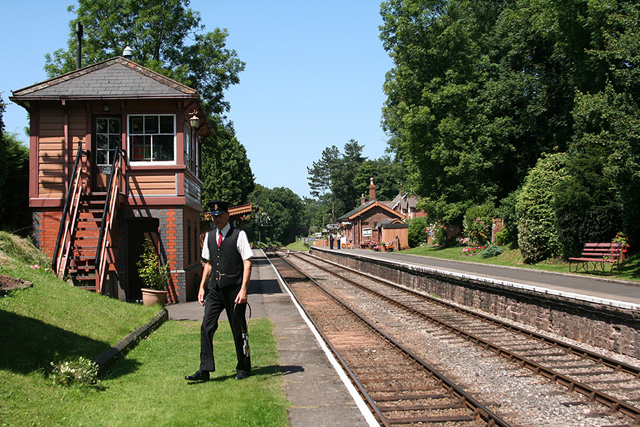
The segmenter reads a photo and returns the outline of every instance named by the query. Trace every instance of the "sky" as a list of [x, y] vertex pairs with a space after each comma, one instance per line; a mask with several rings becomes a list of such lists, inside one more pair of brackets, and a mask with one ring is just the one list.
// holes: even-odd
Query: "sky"
[[[394, 65], [379, 40], [380, 0], [321, 0], [317, 1], [285, 0], [191, 0], [190, 7], [201, 14], [201, 22], [207, 31], [225, 27], [228, 31], [227, 48], [235, 50], [239, 59], [247, 64], [240, 76], [240, 83], [231, 87], [224, 95], [231, 107], [227, 117], [233, 122], [237, 137], [246, 149], [256, 183], [269, 188], [286, 187], [301, 197], [309, 197], [307, 168], [320, 159], [324, 148], [334, 145], [343, 151], [344, 144], [353, 139], [364, 146], [363, 155], [373, 160], [384, 155], [388, 139], [381, 127], [381, 111], [385, 98], [383, 87], [385, 75]], [[11, 92], [47, 79], [44, 69], [46, 54], [62, 48], [66, 49], [69, 36], [68, 22], [75, 17], [67, 11], [67, 6], [77, 4], [72, 0], [4, 0], [1, 7], [3, 20], [0, 30], [0, 95], [7, 106], [4, 116], [5, 131], [17, 133], [19, 139], [27, 143], [28, 139], [23, 130], [27, 123], [27, 111], [8, 100]]]

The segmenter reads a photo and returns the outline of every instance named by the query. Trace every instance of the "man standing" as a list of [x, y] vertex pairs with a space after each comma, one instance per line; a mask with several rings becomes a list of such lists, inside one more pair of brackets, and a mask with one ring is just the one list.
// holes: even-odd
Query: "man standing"
[[332, 251], [334, 244], [334, 236], [332, 232], [330, 232], [329, 237], [330, 248]]
[[250, 375], [251, 365], [247, 342], [245, 347], [243, 333], [247, 328], [245, 316], [248, 286], [251, 274], [251, 264], [252, 251], [245, 232], [229, 225], [228, 202], [214, 201], [209, 204], [215, 228], [205, 236], [202, 251], [202, 258], [206, 260], [197, 300], [205, 307], [201, 330], [201, 339], [200, 368], [195, 374], [186, 376], [185, 380], [196, 381], [207, 381], [210, 377], [210, 372], [215, 371], [215, 364], [213, 352], [213, 337], [217, 329], [219, 316], [224, 308], [229, 320], [236, 348], [237, 362], [235, 378], [240, 380]]

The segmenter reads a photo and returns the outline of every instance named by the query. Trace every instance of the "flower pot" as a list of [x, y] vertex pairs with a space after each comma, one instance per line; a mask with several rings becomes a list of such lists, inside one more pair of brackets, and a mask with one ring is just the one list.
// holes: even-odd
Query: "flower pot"
[[152, 306], [158, 304], [163, 307], [166, 305], [168, 292], [164, 290], [157, 290], [146, 288], [141, 288], [142, 294], [143, 305], [148, 306]]

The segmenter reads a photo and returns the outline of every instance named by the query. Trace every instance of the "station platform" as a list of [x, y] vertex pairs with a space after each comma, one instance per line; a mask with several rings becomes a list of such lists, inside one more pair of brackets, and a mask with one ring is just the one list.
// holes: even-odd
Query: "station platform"
[[[276, 326], [275, 330], [287, 397], [294, 404], [289, 410], [289, 419], [293, 427], [323, 426], [355, 426], [378, 425], [375, 419], [333, 358], [322, 341], [286, 289], [281, 285], [276, 272], [262, 251], [254, 250], [253, 266], [248, 298], [252, 311], [252, 318], [268, 317]], [[472, 278], [478, 278], [517, 287], [527, 287], [536, 291], [607, 304], [633, 310], [640, 310], [640, 283], [591, 277], [577, 274], [562, 274], [536, 270], [438, 259], [394, 252], [386, 253], [355, 249], [337, 249], [319, 248], [323, 250], [373, 258], [442, 271]], [[203, 309], [197, 301], [166, 306], [170, 319], [202, 321]], [[220, 320], [227, 320], [224, 313]]]
[[547, 294], [552, 294], [634, 310], [640, 310], [640, 282], [627, 281], [590, 276], [582, 274], [565, 274], [531, 269], [434, 258], [397, 252], [376, 252], [371, 250], [355, 249], [336, 249], [314, 248], [325, 251], [338, 252], [376, 259], [381, 259], [407, 265], [413, 265], [444, 272], [453, 273], [465, 278], [480, 278], [484, 280], [516, 287], [521, 287], [541, 292]]
[[[248, 300], [251, 307], [251, 319], [266, 317], [274, 323], [280, 358], [280, 367], [284, 377], [284, 388], [288, 399], [294, 405], [288, 410], [291, 427], [326, 426], [348, 427], [355, 426], [379, 425], [364, 403], [313, 329], [288, 292], [281, 285], [276, 272], [262, 251], [254, 250], [251, 280], [249, 285]], [[205, 309], [196, 301], [165, 306], [171, 320], [201, 321]], [[226, 313], [222, 313], [220, 320], [226, 320]]]

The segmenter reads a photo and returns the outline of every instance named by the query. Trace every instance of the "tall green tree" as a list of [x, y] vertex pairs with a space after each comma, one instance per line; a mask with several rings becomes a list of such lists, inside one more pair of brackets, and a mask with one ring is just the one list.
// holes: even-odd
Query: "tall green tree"
[[370, 178], [374, 178], [374, 183], [376, 187], [376, 199], [385, 201], [392, 200], [396, 197], [402, 187], [403, 177], [402, 165], [398, 162], [394, 160], [389, 155], [385, 155], [377, 159], [369, 159], [363, 162], [354, 177], [351, 184], [355, 191], [356, 199], [352, 208], [360, 204], [360, 199], [363, 194], [368, 198]]
[[28, 197], [28, 167], [29, 153], [28, 148], [22, 145], [15, 134], [6, 133], [3, 118], [6, 104], [0, 97], [0, 228], [24, 236], [31, 233], [31, 218], [29, 214]]
[[207, 33], [199, 13], [189, 8], [190, 0], [79, 0], [77, 6], [71, 6], [67, 9], [77, 17], [69, 22], [70, 34], [67, 50], [60, 49], [46, 56], [46, 72], [52, 77], [75, 69], [76, 45], [75, 25], [77, 21], [85, 27], [82, 55], [82, 65], [88, 65], [120, 55], [126, 46], [133, 48], [133, 61], [196, 89], [200, 95], [215, 131], [214, 135], [206, 140], [203, 147], [203, 168], [205, 185], [202, 202], [215, 198], [224, 198], [233, 203], [246, 203], [248, 194], [253, 190], [254, 181], [244, 147], [236, 138], [232, 123], [224, 115], [230, 107], [223, 94], [231, 85], [239, 83], [239, 73], [243, 71], [245, 64], [237, 56], [236, 51], [226, 47], [227, 31], [221, 28]]
[[88, 65], [120, 55], [126, 46], [133, 48], [133, 61], [196, 89], [200, 94], [209, 113], [221, 114], [230, 108], [224, 98], [224, 91], [234, 84], [239, 83], [239, 73], [243, 71], [245, 64], [238, 59], [235, 51], [226, 47], [227, 31], [222, 29], [206, 32], [199, 13], [189, 8], [190, 0], [78, 0], [78, 7], [68, 6], [69, 12], [76, 14], [76, 18], [69, 22], [70, 34], [67, 50], [60, 49], [51, 54], [47, 54], [45, 69], [51, 78], [75, 69], [76, 47], [75, 25], [78, 21], [84, 28], [84, 37], [82, 53], [82, 65]]
[[384, 21], [380, 37], [395, 63], [384, 84], [387, 98], [383, 112], [383, 122], [386, 130], [394, 136], [390, 145], [412, 173], [408, 182], [433, 210], [453, 221], [459, 220], [468, 206], [502, 199], [519, 187], [528, 171], [542, 154], [564, 151], [572, 137], [574, 98], [577, 90], [590, 90], [602, 83], [601, 65], [587, 54], [589, 48], [597, 45], [598, 37], [593, 32], [597, 16], [588, 19], [587, 9], [598, 2], [583, 1], [555, 2], [551, 0], [491, 1], [452, 0], [447, 1], [392, 0], [383, 2], [381, 11]]
[[264, 231], [269, 239], [284, 244], [294, 242], [297, 234], [303, 234], [307, 231], [304, 227], [304, 209], [302, 200], [292, 190], [282, 187], [278, 187], [270, 189], [259, 184], [257, 184], [254, 190], [249, 197], [250, 202], [260, 208], [258, 215], [264, 213], [269, 217], [268, 226]]
[[[590, 27], [593, 41], [586, 53], [592, 62], [598, 65], [598, 86], [577, 93], [574, 112], [575, 133], [569, 149], [569, 167], [577, 171], [574, 186], [585, 189], [592, 204], [589, 210], [603, 213], [588, 221], [591, 231], [598, 230], [601, 240], [610, 239], [619, 231], [623, 231], [629, 237], [632, 249], [640, 244], [640, 222], [636, 219], [640, 204], [640, 5], [635, 1], [591, 1], [584, 20]], [[580, 243], [567, 239], [567, 246], [571, 249], [586, 241], [586, 233], [580, 233], [584, 238]], [[593, 167], [582, 169], [585, 161]], [[583, 232], [587, 225], [586, 221], [581, 223]], [[593, 175], [579, 173], [587, 170]], [[598, 191], [593, 190], [597, 184]]]
[[255, 181], [245, 149], [235, 136], [235, 131], [230, 123], [226, 123], [217, 116], [212, 121], [215, 136], [209, 138], [203, 145], [203, 158], [208, 159], [202, 164], [203, 186], [202, 200], [204, 204], [212, 200], [225, 200], [234, 205], [242, 204], [248, 202], [249, 194], [255, 189]]
[[364, 146], [359, 144], [356, 140], [350, 139], [344, 146], [344, 151], [335, 165], [331, 172], [331, 190], [335, 200], [335, 212], [337, 217], [352, 209], [360, 198], [358, 191], [353, 185], [354, 179], [366, 158], [362, 156], [362, 151]]

